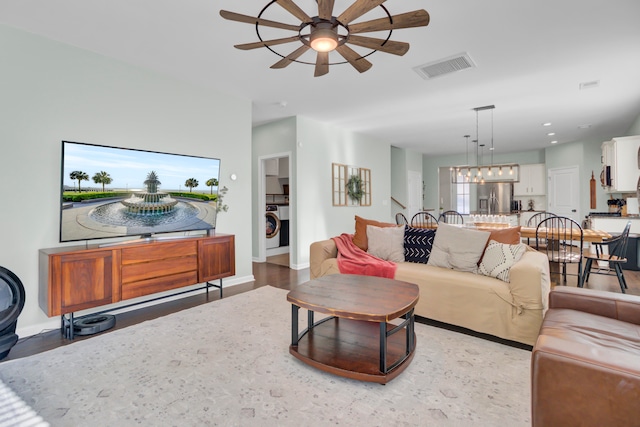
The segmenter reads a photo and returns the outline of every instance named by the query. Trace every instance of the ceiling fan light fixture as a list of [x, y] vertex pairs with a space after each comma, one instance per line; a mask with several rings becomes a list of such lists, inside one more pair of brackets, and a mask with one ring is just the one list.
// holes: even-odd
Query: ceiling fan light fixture
[[[315, 66], [314, 76], [319, 77], [328, 73], [330, 65], [349, 63], [356, 71], [363, 73], [374, 65], [365, 58], [378, 51], [400, 56], [404, 55], [409, 50], [409, 43], [388, 40], [394, 30], [427, 26], [430, 21], [430, 14], [424, 9], [393, 15], [382, 4], [386, 0], [349, 0], [352, 4], [338, 16], [334, 16], [334, 0], [319, 0], [305, 3], [315, 3], [317, 12], [308, 14], [297, 3], [303, 2], [295, 0], [269, 0], [257, 16], [251, 16], [220, 9], [220, 16], [225, 19], [254, 26], [259, 41], [234, 45], [237, 49], [246, 50], [266, 48], [281, 58], [269, 68], [274, 69], [282, 69], [295, 62]], [[273, 4], [289, 13], [299, 20], [299, 24], [295, 25], [263, 18]], [[298, 33], [289, 37], [269, 39], [263, 38], [261, 32], [266, 27]], [[287, 54], [281, 54], [277, 46], [299, 42], [298, 47]], [[378, 10], [382, 18], [361, 21], [353, 23], [374, 9]], [[316, 62], [309, 61], [302, 56], [310, 49], [316, 52]], [[387, 36], [382, 38], [363, 36], [359, 34], [385, 32]], [[328, 53], [335, 50], [342, 60], [330, 62]], [[363, 54], [347, 45], [352, 45], [371, 50]]]
[[326, 23], [322, 22], [315, 25], [310, 35], [310, 47], [317, 52], [329, 52], [335, 50], [338, 45], [338, 34], [335, 27], [330, 23]]

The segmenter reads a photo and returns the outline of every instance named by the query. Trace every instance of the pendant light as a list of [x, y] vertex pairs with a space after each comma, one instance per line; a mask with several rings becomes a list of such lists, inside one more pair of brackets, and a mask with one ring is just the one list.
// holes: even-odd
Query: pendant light
[[[466, 164], [461, 166], [451, 167], [451, 173], [452, 183], [462, 183], [507, 182], [519, 182], [519, 164], [511, 163], [494, 164], [494, 153], [495, 149], [494, 140], [494, 113], [495, 105], [487, 105], [485, 106], [473, 108], [476, 114], [476, 139], [471, 141], [476, 144], [476, 160], [475, 165], [470, 165], [469, 158], [469, 139], [470, 135], [464, 135], [466, 142]], [[490, 153], [488, 165], [484, 165], [484, 148], [488, 143], [481, 143], [479, 127], [480, 113], [489, 109], [491, 113], [490, 122], [490, 138], [488, 149]]]

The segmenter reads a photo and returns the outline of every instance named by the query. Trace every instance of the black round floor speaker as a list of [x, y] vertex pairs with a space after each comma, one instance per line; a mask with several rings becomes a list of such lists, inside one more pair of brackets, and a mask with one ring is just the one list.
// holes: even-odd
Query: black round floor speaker
[[74, 320], [74, 334], [79, 335], [90, 335], [105, 331], [115, 326], [115, 316], [104, 314], [98, 315], [90, 315]]

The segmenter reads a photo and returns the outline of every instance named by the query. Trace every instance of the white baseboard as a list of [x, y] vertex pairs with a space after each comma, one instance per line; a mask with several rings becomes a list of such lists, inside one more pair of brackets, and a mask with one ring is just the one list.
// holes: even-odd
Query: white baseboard
[[[152, 301], [144, 302], [146, 299], [158, 297], [162, 296], [163, 294], [170, 295], [172, 291], [160, 293], [125, 301], [114, 305], [110, 309], [109, 306], [97, 307], [92, 310], [87, 310], [73, 314], [78, 317], [108, 309], [110, 314], [114, 314], [121, 313], [148, 307], [170, 301], [176, 300], [197, 294], [207, 292], [202, 283], [191, 286], [182, 288], [184, 290], [195, 289], [192, 292], [168, 296], [164, 298]], [[56, 317], [40, 323], [23, 327], [18, 327], [16, 331], [17, 335], [22, 338], [53, 330], [59, 330], [61, 325], [60, 317]], [[229, 287], [254, 281], [255, 277], [252, 274], [247, 276], [227, 278], [223, 280], [223, 291]], [[136, 305], [128, 307], [118, 308], [118, 305], [128, 305], [136, 302]], [[219, 292], [218, 288], [210, 288], [208, 292]], [[218, 280], [212, 282], [216, 284], [220, 284]], [[180, 289], [176, 289], [172, 292], [180, 291]]]
[[310, 263], [305, 263], [301, 264], [294, 264], [290, 266], [291, 269], [298, 270], [300, 270], [311, 267], [310, 266]]
[[267, 257], [276, 255], [287, 254], [291, 251], [289, 246], [284, 246], [282, 247], [281, 247], [266, 249], [266, 255]]

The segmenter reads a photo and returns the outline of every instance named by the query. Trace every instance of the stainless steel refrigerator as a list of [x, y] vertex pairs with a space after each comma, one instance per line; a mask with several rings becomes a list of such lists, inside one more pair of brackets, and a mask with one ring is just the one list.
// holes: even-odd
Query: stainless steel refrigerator
[[511, 213], [513, 193], [513, 183], [485, 183], [483, 184], [477, 184], [477, 210], [479, 214], [484, 214], [493, 215], [497, 214], [506, 215]]

